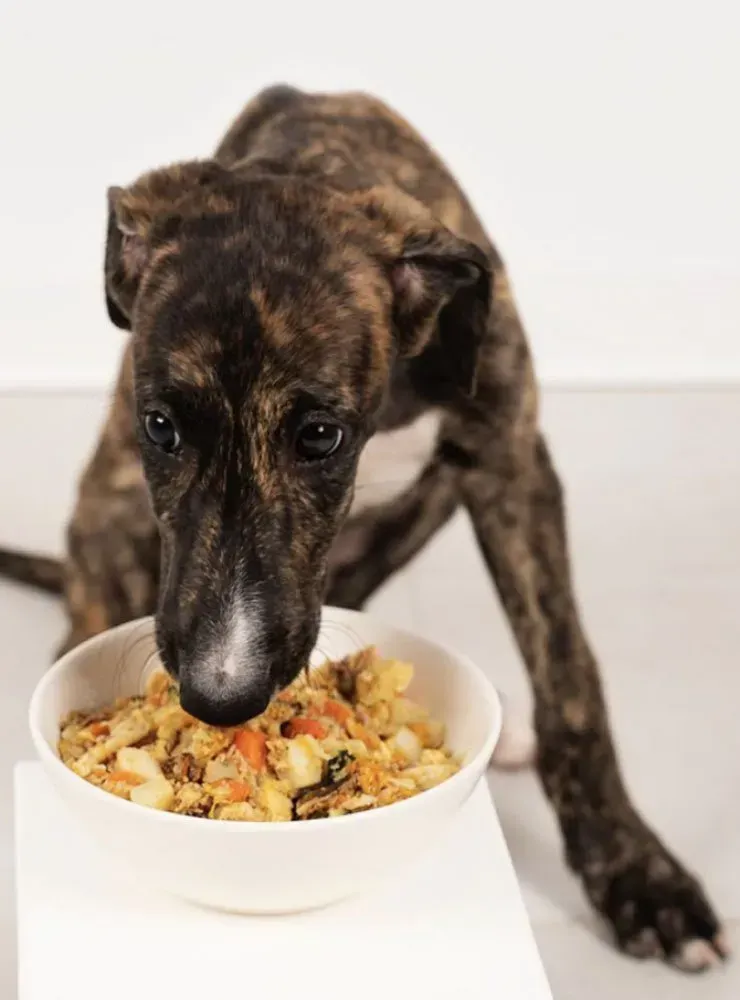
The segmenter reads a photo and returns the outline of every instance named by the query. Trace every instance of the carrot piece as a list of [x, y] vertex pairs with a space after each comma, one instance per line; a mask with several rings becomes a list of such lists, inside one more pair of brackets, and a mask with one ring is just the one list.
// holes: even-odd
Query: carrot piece
[[378, 749], [380, 745], [380, 739], [362, 724], [354, 719], [349, 719], [348, 730], [351, 737], [355, 738], [363, 742], [369, 749], [374, 750]]
[[117, 782], [135, 785], [139, 785], [148, 780], [133, 772], [124, 770], [115, 770], [109, 773], [108, 778], [109, 781]]
[[262, 771], [266, 764], [267, 755], [266, 738], [264, 734], [258, 731], [246, 730], [239, 730], [234, 737], [234, 745], [255, 771]]
[[323, 706], [323, 714], [333, 719], [341, 725], [345, 725], [347, 721], [352, 715], [351, 710], [345, 705], [333, 699], [326, 699]]
[[326, 737], [327, 731], [324, 725], [318, 720], [302, 717], [297, 717], [286, 722], [283, 727], [282, 731], [284, 736], [291, 739], [299, 735], [309, 735], [321, 740]]
[[251, 792], [251, 788], [248, 783], [234, 779], [222, 779], [214, 784], [219, 787], [223, 787], [228, 793], [230, 802], [245, 802], [250, 796]]
[[89, 728], [93, 737], [98, 737], [104, 735], [108, 735], [110, 732], [110, 727], [108, 723], [100, 721], [91, 724]]

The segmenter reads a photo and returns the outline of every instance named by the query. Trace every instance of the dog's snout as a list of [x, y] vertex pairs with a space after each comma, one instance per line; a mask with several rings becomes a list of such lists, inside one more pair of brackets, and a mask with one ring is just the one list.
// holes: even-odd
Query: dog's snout
[[262, 601], [253, 593], [247, 597], [238, 593], [225, 603], [226, 610], [221, 616], [221, 626], [215, 630], [207, 624], [205, 629], [201, 629], [202, 622], [198, 622], [194, 634], [186, 641], [179, 641], [179, 672], [181, 704], [188, 713], [208, 724], [226, 726], [242, 724], [265, 710], [274, 691], [268, 647], [266, 624], [267, 615]]
[[236, 690], [226, 683], [221, 687], [211, 679], [207, 685], [200, 684], [192, 677], [181, 682], [180, 701], [184, 710], [202, 722], [212, 726], [225, 727], [240, 725], [261, 714], [268, 706], [272, 692], [271, 687], [267, 684], [252, 685]]

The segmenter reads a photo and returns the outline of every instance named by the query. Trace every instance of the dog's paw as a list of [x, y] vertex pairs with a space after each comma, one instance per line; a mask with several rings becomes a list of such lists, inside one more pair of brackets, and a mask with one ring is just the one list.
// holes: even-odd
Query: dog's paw
[[532, 766], [536, 756], [537, 742], [530, 715], [519, 709], [512, 707], [511, 703], [504, 696], [500, 695], [503, 708], [503, 717], [501, 733], [491, 759], [492, 766], [501, 770], [518, 770]]
[[612, 928], [618, 944], [627, 954], [640, 959], [663, 959], [685, 972], [702, 972], [720, 964], [730, 954], [718, 921], [699, 884], [666, 852], [656, 846], [651, 852], [618, 870], [600, 877], [584, 878], [586, 889]]

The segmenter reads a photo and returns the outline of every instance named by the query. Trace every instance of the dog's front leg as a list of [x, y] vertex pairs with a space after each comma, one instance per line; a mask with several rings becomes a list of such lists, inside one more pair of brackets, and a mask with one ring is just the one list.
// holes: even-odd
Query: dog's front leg
[[480, 544], [529, 671], [534, 693], [539, 775], [561, 825], [568, 862], [580, 877], [590, 899], [611, 926], [621, 947], [638, 957], [664, 956], [684, 969], [698, 970], [712, 964], [725, 951], [718, 923], [699, 886], [639, 816], [624, 787], [612, 741], [597, 666], [580, 625], [569, 572], [563, 499], [544, 441], [534, 432], [491, 450], [481, 449], [481, 464], [466, 474], [461, 488]]
[[360, 609], [384, 582], [407, 564], [449, 519], [459, 504], [459, 471], [436, 457], [425, 469], [415, 483], [393, 501], [349, 520], [336, 542], [330, 557], [327, 603], [341, 607]]

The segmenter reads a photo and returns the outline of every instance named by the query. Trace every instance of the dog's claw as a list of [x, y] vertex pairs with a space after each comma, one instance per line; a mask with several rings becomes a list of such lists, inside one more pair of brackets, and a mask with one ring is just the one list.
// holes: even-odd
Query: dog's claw
[[718, 921], [700, 887], [668, 854], [659, 853], [656, 847], [653, 852], [600, 880], [585, 879], [587, 889], [613, 930], [619, 945], [624, 952], [638, 959], [664, 959], [681, 971], [696, 973], [718, 966], [730, 953]]
[[641, 930], [623, 942], [623, 950], [632, 957], [639, 959], [661, 959], [666, 956], [657, 933], [653, 927], [643, 927]]
[[725, 957], [718, 949], [716, 942], [695, 938], [684, 943], [670, 961], [679, 969], [688, 972], [702, 972], [721, 964]]

